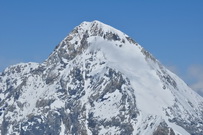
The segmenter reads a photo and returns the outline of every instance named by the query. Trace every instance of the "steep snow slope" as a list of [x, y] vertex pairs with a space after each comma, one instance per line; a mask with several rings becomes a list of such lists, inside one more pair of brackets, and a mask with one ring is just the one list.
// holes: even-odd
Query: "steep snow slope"
[[20, 64], [9, 67], [4, 72], [0, 74], [0, 116], [1, 134], [51, 134], [55, 135], [70, 134], [119, 134], [128, 135], [132, 134], [139, 135], [179, 134], [183, 135], [192, 134], [199, 135], [203, 134], [203, 109], [203, 99], [186, 85], [182, 80], [159, 63], [150, 53], [145, 50], [137, 43], [124, 33], [98, 21], [84, 22], [78, 26], [63, 40], [59, 44], [45, 62], [40, 64], [34, 63]]

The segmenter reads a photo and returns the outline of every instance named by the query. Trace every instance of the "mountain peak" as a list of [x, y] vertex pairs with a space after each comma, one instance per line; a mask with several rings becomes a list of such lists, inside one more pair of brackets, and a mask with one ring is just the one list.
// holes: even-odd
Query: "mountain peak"
[[90, 22], [89, 21], [85, 21], [80, 24], [79, 26], [85, 26], [83, 25], [89, 26], [96, 25], [94, 24], [101, 25], [107, 25], [102, 22], [97, 20], [95, 20]]
[[63, 59], [64, 60], [67, 61], [71, 60], [76, 57], [77, 54], [81, 54], [89, 45], [97, 40], [113, 41], [117, 42], [118, 46], [120, 46], [121, 48], [122, 45], [127, 43], [136, 45], [142, 48], [141, 46], [140, 46], [132, 39], [127, 35], [119, 30], [116, 29], [110, 26], [99, 21], [95, 20], [96, 21], [88, 22], [84, 21], [79, 25], [74, 28], [68, 35], [68, 36], [64, 38], [56, 48], [54, 52], [52, 53], [48, 59], [49, 62], [47, 63], [52, 63], [60, 62], [64, 63]]
[[168, 70], [157, 61], [150, 53], [146, 51], [132, 39], [120, 31], [110, 26], [97, 21], [85, 22], [74, 28], [72, 32], [63, 40], [60, 43], [49, 57], [44, 63], [31, 63], [19, 64], [6, 69], [0, 76], [0, 134], [4, 135], [11, 134], [40, 134], [44, 135], [49, 134], [59, 135], [64, 134], [100, 134], [155, 135], [165, 134], [176, 135], [187, 135], [192, 134], [199, 135], [203, 135], [203, 99], [183, 82], [180, 78]]
[[88, 32], [89, 35], [92, 36], [103, 36], [108, 33], [114, 33], [116, 35], [123, 37], [128, 37], [128, 36], [119, 30], [116, 30], [118, 29], [112, 27], [112, 26], [105, 24], [97, 20], [93, 20], [95, 21], [89, 22], [85, 21], [83, 22], [78, 26], [74, 28], [75, 29], [72, 31], [76, 30], [81, 33]]
[[86, 30], [89, 30], [93, 28], [93, 27], [97, 27], [110, 30], [111, 29], [116, 29], [112, 27], [111, 26], [97, 20], [95, 20], [91, 22], [86, 21], [82, 22], [79, 26], [76, 27], [82, 27]]

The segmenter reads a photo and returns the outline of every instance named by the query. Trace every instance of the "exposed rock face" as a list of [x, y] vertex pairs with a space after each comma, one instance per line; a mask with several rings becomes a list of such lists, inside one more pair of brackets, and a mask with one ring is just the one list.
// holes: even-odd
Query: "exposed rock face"
[[175, 133], [172, 128], [169, 128], [167, 124], [165, 122], [161, 122], [159, 126], [157, 128], [153, 133], [153, 135], [175, 135]]
[[15, 65], [8, 68], [0, 74], [0, 133], [3, 135], [15, 135], [19, 134], [24, 135], [67, 135], [71, 134], [78, 135], [116, 134], [125, 135], [175, 135], [180, 134], [184, 135], [188, 134], [203, 135], [203, 99], [186, 85], [183, 81], [160, 64], [153, 56], [127, 35], [109, 26], [97, 21], [93, 22], [84, 22], [73, 30], [55, 49], [45, 62], [40, 64], [36, 63], [28, 63]]

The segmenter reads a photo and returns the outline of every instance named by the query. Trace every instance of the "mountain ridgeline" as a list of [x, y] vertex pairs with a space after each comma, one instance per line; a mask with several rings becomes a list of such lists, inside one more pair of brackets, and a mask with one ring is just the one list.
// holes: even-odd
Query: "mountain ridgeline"
[[122, 32], [110, 26], [97, 21], [91, 22], [83, 22], [72, 30], [68, 36], [64, 38], [47, 59], [42, 63], [22, 63], [8, 67], [0, 75], [0, 134], [3, 135], [100, 135], [198, 135], [203, 135], [203, 98], [196, 93], [190, 88], [177, 76], [166, 68], [147, 51], [131, 38]]

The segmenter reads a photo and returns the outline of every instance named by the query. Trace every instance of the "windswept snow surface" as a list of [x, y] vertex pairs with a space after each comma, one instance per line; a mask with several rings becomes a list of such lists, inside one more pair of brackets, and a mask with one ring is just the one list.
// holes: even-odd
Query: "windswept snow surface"
[[203, 99], [191, 89], [177, 76], [168, 70], [146, 50], [124, 33], [110, 26], [97, 21], [91, 22], [83, 22], [78, 26], [66, 37], [60, 43], [47, 59], [41, 64], [35, 63], [19, 64], [10, 67], [0, 74], [0, 123], [1, 129], [0, 134], [4, 135], [11, 134], [56, 134], [60, 135], [79, 134], [110, 134], [159, 135], [157, 134], [181, 135], [194, 134], [199, 135], [203, 134]]

